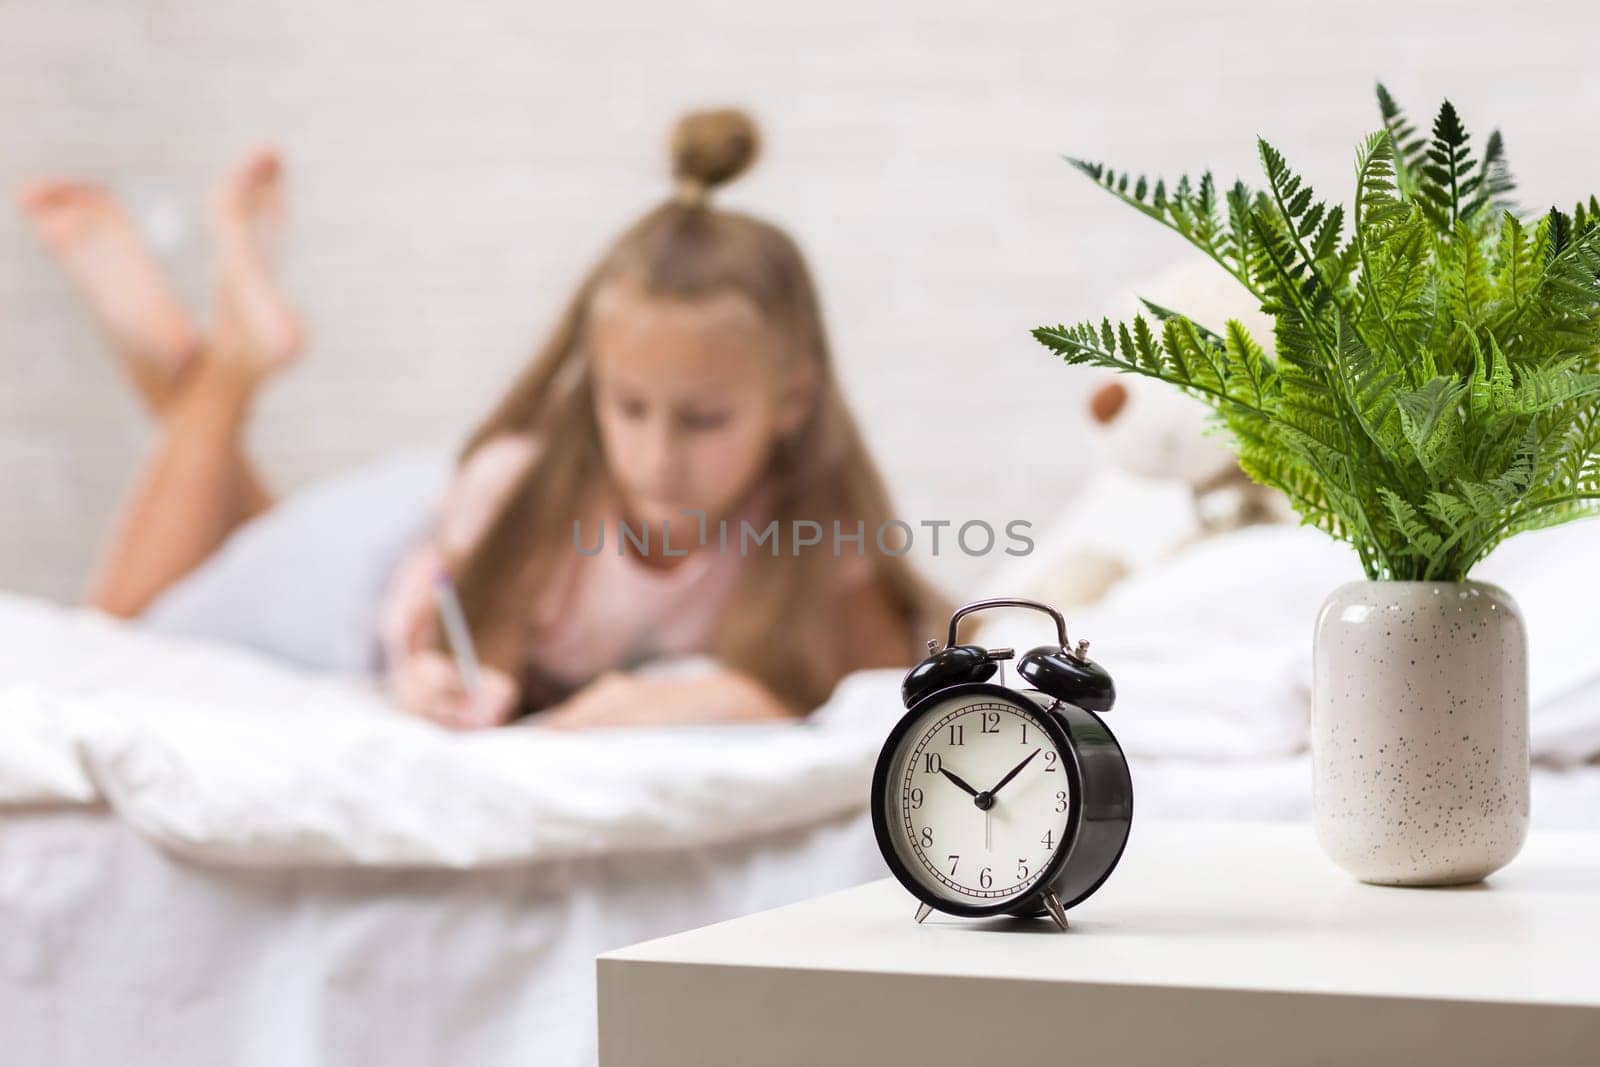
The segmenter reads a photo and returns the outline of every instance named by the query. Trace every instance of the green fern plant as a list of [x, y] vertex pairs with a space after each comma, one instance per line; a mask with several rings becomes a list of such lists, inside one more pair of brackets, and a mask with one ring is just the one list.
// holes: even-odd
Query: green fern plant
[[1442, 104], [1429, 136], [1420, 135], [1382, 85], [1376, 90], [1384, 126], [1357, 149], [1355, 200], [1350, 210], [1323, 202], [1268, 142], [1257, 141], [1267, 184], [1219, 190], [1210, 173], [1169, 186], [1076, 159], [1068, 161], [1120, 200], [1176, 231], [1245, 286], [1275, 322], [1273, 356], [1235, 320], [1214, 330], [1151, 302], [1131, 323], [1041, 327], [1033, 335], [1068, 363], [1101, 366], [1161, 379], [1209, 403], [1250, 478], [1285, 492], [1304, 522], [1352, 545], [1371, 579], [1460, 581], [1497, 543], [1519, 533], [1600, 511], [1600, 203], [1592, 196], [1569, 214], [1553, 209], [1536, 220], [1521, 220], [1507, 198], [1514, 187], [1498, 131], [1477, 156], [1452, 104]]

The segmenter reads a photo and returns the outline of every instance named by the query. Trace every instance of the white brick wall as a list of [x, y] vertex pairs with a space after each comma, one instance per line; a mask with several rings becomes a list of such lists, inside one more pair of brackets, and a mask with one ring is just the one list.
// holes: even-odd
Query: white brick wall
[[[22, 176], [65, 172], [108, 180], [149, 214], [185, 210], [188, 232], [163, 253], [197, 307], [206, 285], [198, 212], [208, 180], [238, 152], [263, 136], [283, 145], [292, 166], [292, 284], [315, 331], [310, 355], [263, 403], [253, 437], [275, 482], [286, 488], [412, 442], [455, 439], [499, 391], [603, 239], [664, 191], [662, 138], [683, 107], [731, 100], [752, 107], [766, 124], [771, 153], [727, 198], [790, 225], [818, 267], [845, 382], [908, 517], [1046, 518], [1080, 475], [1077, 376], [1052, 362], [1026, 335], [1032, 324], [1110, 311], [1130, 286], [1185, 255], [1181, 243], [1098, 193], [1057, 159], [1063, 150], [1165, 173], [1209, 165], [1225, 175], [1254, 174], [1253, 135], [1265, 132], [1328, 192], [1347, 196], [1353, 144], [1376, 123], [1370, 84], [1380, 74], [1420, 114], [1450, 94], [1476, 131], [1502, 124], [1530, 206], [1600, 188], [1591, 147], [1600, 131], [1600, 69], [1593, 61], [1600, 6], [1575, 0], [1544, 5], [1293, 4], [1243, 0], [1209, 4], [911, 3], [893, 9], [846, 0], [787, 5], [714, 3], [479, 4], [345, 2], [6, 0], [0, 4], [0, 181], [9, 191]], [[9, 210], [0, 214], [0, 588], [73, 597], [148, 431], [70, 295]], [[971, 571], [957, 558], [937, 573], [948, 583]]]

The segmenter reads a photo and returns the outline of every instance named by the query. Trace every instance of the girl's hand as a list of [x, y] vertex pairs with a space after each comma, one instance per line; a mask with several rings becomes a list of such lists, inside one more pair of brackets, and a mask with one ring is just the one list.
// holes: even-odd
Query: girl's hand
[[795, 714], [764, 687], [744, 673], [721, 668], [703, 675], [686, 678], [640, 678], [625, 672], [613, 671], [604, 673], [559, 704], [538, 715], [535, 724], [556, 729], [578, 729], [630, 726], [655, 726], [713, 722], [766, 721], [793, 718]]
[[399, 664], [423, 649], [438, 646], [438, 612], [435, 588], [440, 574], [448, 570], [450, 560], [432, 541], [425, 541], [415, 546], [401, 559], [380, 604], [378, 615], [378, 633], [385, 663]]
[[404, 556], [391, 579], [380, 607], [378, 627], [383, 656], [401, 700], [408, 709], [447, 725], [475, 725], [484, 714], [498, 716], [490, 726], [508, 718], [517, 701], [505, 695], [518, 689], [509, 677], [487, 670], [481, 702], [487, 713], [472, 709], [465, 723], [459, 710], [468, 706], [460, 679], [450, 662], [432, 657], [422, 663], [411, 662], [438, 646], [439, 632], [436, 586], [439, 574], [456, 569], [471, 553], [539, 450], [537, 441], [523, 434], [501, 434], [480, 446], [460, 466], [441, 505], [434, 530]]
[[451, 729], [480, 729], [502, 725], [510, 719], [520, 700], [520, 687], [509, 674], [487, 665], [481, 667], [482, 685], [475, 701], [469, 694], [453, 659], [440, 651], [428, 649], [409, 655], [395, 670], [395, 684], [401, 703], [409, 711]]
[[580, 729], [638, 724], [647, 697], [644, 683], [625, 672], [610, 671], [600, 675], [563, 701], [540, 714], [536, 719], [537, 725], [560, 729]]

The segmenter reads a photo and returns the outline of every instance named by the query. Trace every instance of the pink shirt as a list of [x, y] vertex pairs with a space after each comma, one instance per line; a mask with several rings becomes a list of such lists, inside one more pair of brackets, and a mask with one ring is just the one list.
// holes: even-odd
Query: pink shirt
[[[593, 551], [599, 528], [605, 531], [601, 551], [586, 556], [569, 540], [569, 558], [558, 567], [547, 590], [529, 606], [521, 681], [536, 702], [552, 701], [609, 669], [627, 669], [654, 657], [706, 652], [714, 624], [744, 560], [738, 549], [742, 521], [759, 531], [770, 521], [770, 491], [758, 485], [727, 521], [728, 552], [719, 552], [717, 525], [708, 523], [706, 547], [698, 545], [698, 524], [691, 515], [671, 523], [671, 546], [689, 553], [669, 569], [646, 564], [630, 543], [619, 553], [619, 513], [596, 503], [581, 517], [580, 538], [585, 551]], [[530, 437], [506, 435], [487, 442], [463, 463], [443, 502], [434, 535], [406, 556], [391, 580], [380, 622], [386, 660], [391, 666], [434, 638], [433, 580], [446, 560], [462, 560], [481, 538], [538, 449]], [[850, 551], [840, 554], [837, 591], [849, 588], [873, 573], [870, 559]], [[787, 552], [788, 531], [781, 532]]]

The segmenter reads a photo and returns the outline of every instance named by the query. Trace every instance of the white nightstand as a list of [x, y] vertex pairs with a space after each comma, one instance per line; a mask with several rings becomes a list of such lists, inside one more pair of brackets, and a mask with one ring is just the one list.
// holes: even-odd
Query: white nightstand
[[1600, 1064], [1600, 834], [1534, 834], [1517, 861], [1482, 886], [1437, 890], [1378, 888], [1355, 883], [1320, 856], [1308, 825], [1143, 824], [1136, 820], [1123, 863], [1101, 891], [1069, 914], [1071, 929], [1059, 934], [1044, 921], [930, 919], [918, 927], [913, 897], [888, 880], [602, 955], [598, 962], [601, 1066], [906, 1064], [999, 1067], [1038, 1063], [1123, 1065], [1456, 1064]]

